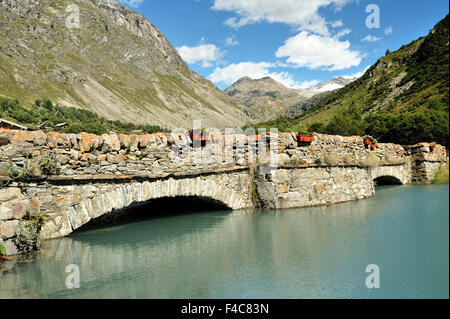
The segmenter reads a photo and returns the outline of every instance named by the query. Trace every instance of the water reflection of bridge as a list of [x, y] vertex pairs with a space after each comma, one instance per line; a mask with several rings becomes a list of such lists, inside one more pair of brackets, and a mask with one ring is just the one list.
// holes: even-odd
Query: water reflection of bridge
[[[345, 237], [339, 236], [350, 248], [369, 232], [370, 220], [377, 214], [369, 202], [361, 201], [341, 204], [331, 207], [321, 207], [273, 212], [238, 211], [234, 212], [220, 211], [179, 216], [88, 231], [64, 238], [45, 242], [41, 253], [27, 258], [32, 262], [21, 262], [18, 258], [4, 265], [8, 270], [0, 273], [0, 297], [34, 298], [55, 297], [114, 298], [118, 296], [129, 298], [148, 298], [231, 297], [237, 290], [231, 283], [241, 282], [243, 287], [253, 280], [252, 273], [260, 271], [259, 277], [269, 274], [265, 281], [257, 283], [271, 290], [282, 289], [278, 283], [284, 281], [283, 274], [294, 264], [300, 264], [305, 273], [325, 271], [327, 254], [333, 254], [333, 246], [344, 244], [335, 242], [334, 234], [345, 233]], [[81, 290], [68, 290], [65, 286], [65, 267], [70, 264], [79, 264], [81, 275]], [[317, 278], [303, 278], [300, 270], [297, 278], [315, 287]], [[248, 291], [248, 297], [262, 297], [254, 291]], [[179, 278], [175, 285], [173, 277]], [[343, 261], [346, 256], [339, 256]]]

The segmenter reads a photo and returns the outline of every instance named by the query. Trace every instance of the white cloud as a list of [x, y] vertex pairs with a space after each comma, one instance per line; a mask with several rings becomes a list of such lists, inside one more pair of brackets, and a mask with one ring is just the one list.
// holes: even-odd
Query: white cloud
[[235, 12], [238, 16], [227, 19], [224, 23], [230, 27], [237, 28], [250, 24], [265, 21], [272, 23], [284, 23], [299, 28], [299, 30], [307, 30], [324, 35], [328, 35], [327, 21], [319, 15], [319, 9], [325, 7], [333, 5], [338, 9], [353, 0], [310, 0], [306, 1], [292, 0], [279, 0], [275, 1], [271, 0], [215, 0], [212, 9], [226, 11]]
[[390, 26], [384, 29], [384, 34], [387, 35], [391, 35], [393, 32], [393, 26]]
[[119, 0], [117, 1], [123, 4], [127, 5], [134, 8], [138, 8], [143, 2], [145, 0]]
[[231, 85], [242, 77], [247, 76], [253, 79], [260, 79], [266, 77], [270, 77], [276, 81], [279, 82], [288, 87], [295, 88], [305, 88], [313, 86], [319, 82], [315, 80], [299, 83], [293, 79], [292, 75], [287, 72], [272, 72], [268, 69], [279, 66], [275, 63], [261, 62], [257, 63], [253, 62], [241, 62], [243, 63], [232, 64], [226, 67], [217, 67], [209, 77], [209, 79], [215, 83], [223, 83], [227, 85]]
[[344, 25], [342, 20], [338, 20], [333, 22], [332, 21], [331, 25], [333, 28], [342, 27]]
[[346, 35], [350, 34], [352, 30], [347, 28], [345, 29], [343, 29], [338, 32], [334, 37], [334, 38], [338, 39]]
[[234, 46], [239, 45], [239, 41], [236, 40], [234, 35], [230, 37], [227, 37], [225, 41], [226, 46]]
[[214, 65], [214, 63], [219, 61], [223, 57], [223, 53], [216, 45], [212, 44], [205, 44], [203, 38], [199, 45], [194, 47], [184, 46], [177, 48], [177, 50], [181, 57], [188, 63], [192, 64], [201, 62], [202, 67], [210, 67]]
[[380, 40], [382, 38], [371, 35], [368, 35], [360, 41], [365, 42], [376, 42]]
[[341, 32], [337, 36], [331, 37], [311, 34], [305, 31], [301, 32], [295, 36], [290, 38], [285, 41], [284, 45], [279, 48], [276, 53], [276, 57], [281, 58], [286, 57], [288, 62], [294, 67], [306, 67], [312, 69], [326, 69], [331, 71], [344, 69], [360, 65], [362, 57], [359, 51], [350, 50], [350, 41], [341, 41], [339, 37], [349, 33], [350, 30], [346, 29]]

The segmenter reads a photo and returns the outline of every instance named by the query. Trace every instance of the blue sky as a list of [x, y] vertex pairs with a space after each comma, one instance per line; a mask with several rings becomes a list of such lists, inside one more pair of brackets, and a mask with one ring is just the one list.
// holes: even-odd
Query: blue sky
[[[179, 52], [192, 69], [213, 82], [222, 90], [244, 75], [255, 78], [270, 76], [289, 87], [300, 88], [310, 87], [339, 75], [350, 76], [360, 74], [371, 65], [389, 49], [393, 51], [419, 37], [428, 34], [429, 30], [449, 12], [449, 5], [447, 0], [431, 0], [427, 1], [411, 0], [273, 0], [121, 0], [120, 2], [145, 15], [168, 39]], [[379, 26], [373, 17], [379, 7]], [[368, 28], [366, 21], [368, 17], [372, 28]], [[371, 6], [366, 13], [366, 8], [373, 3], [377, 7]]]

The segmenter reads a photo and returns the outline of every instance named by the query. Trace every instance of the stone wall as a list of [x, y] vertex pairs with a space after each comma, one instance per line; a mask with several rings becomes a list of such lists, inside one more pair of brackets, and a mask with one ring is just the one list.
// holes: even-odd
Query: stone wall
[[[213, 171], [220, 168], [234, 166], [247, 167], [252, 156], [251, 149], [257, 155], [259, 161], [263, 161], [267, 150], [270, 146], [268, 140], [272, 137], [278, 141], [277, 146], [271, 148], [276, 150], [279, 167], [323, 164], [334, 166], [378, 166], [403, 164], [408, 161], [442, 163], [447, 157], [445, 148], [439, 145], [430, 153], [428, 142], [409, 147], [392, 144], [379, 143], [377, 148], [371, 151], [364, 148], [363, 139], [359, 137], [345, 137], [315, 134], [314, 141], [309, 145], [299, 145], [296, 133], [264, 134], [256, 146], [249, 144], [245, 135], [215, 136], [211, 135], [206, 146], [202, 148], [192, 148], [189, 135], [164, 133], [139, 135], [105, 134], [100, 136], [86, 133], [74, 134], [64, 134], [52, 132], [46, 134], [40, 131], [31, 132], [0, 129], [0, 177], [6, 178], [10, 173], [11, 167], [27, 167], [30, 177], [47, 178], [43, 173], [39, 162], [51, 160], [57, 163], [57, 169], [49, 175], [68, 176], [96, 176], [103, 175], [126, 176], [141, 176], [164, 177], [174, 173], [185, 173], [187, 168], [192, 173], [208, 170]], [[225, 154], [231, 154], [231, 162], [224, 161]], [[259, 151], [261, 145], [265, 146], [265, 150]], [[225, 144], [231, 140], [233, 144]], [[199, 158], [207, 159], [199, 162]]]
[[412, 155], [413, 160], [412, 165], [412, 178], [411, 182], [415, 184], [429, 184], [433, 180], [436, 173], [439, 169], [444, 162], [445, 164], [448, 159], [448, 155], [446, 152], [446, 150], [438, 145], [434, 150], [429, 143], [420, 143], [409, 147], [407, 147]]
[[374, 185], [366, 169], [355, 167], [311, 167], [307, 168], [282, 169], [275, 170], [265, 177], [261, 177], [258, 183], [258, 194], [265, 208], [274, 209], [279, 209], [322, 205], [331, 204], [366, 198], [371, 196], [375, 193]]
[[[211, 137], [206, 147], [199, 149], [192, 148], [189, 136], [181, 134], [151, 134], [139, 135], [105, 134], [100, 136], [86, 133], [74, 134], [64, 134], [52, 132], [46, 134], [40, 131], [32, 132], [8, 130], [2, 129], [0, 133], [0, 176], [8, 176], [12, 166], [22, 167], [27, 166], [32, 177], [43, 177], [38, 161], [50, 159], [58, 163], [58, 170], [50, 175], [69, 176], [85, 176], [108, 175], [122, 176], [137, 175], [163, 177], [178, 172], [185, 172], [187, 166], [190, 172], [195, 172], [233, 166], [248, 166], [248, 159], [252, 157], [246, 136], [242, 135]], [[316, 134], [312, 145], [298, 145], [296, 133], [283, 133], [272, 135], [268, 133], [262, 136], [254, 151], [262, 160], [264, 152], [259, 152], [260, 145], [265, 145], [266, 150], [270, 147], [268, 141], [271, 136], [277, 139], [278, 143], [276, 148], [279, 166], [327, 164], [328, 165], [378, 166], [405, 163], [412, 150], [398, 145], [380, 143], [374, 151], [365, 150], [362, 137], [347, 137], [323, 135]], [[433, 161], [441, 161], [446, 150], [439, 145], [434, 151]], [[232, 163], [224, 163], [223, 158], [225, 153], [232, 155]], [[208, 157], [210, 161], [196, 161], [202, 157]], [[224, 145], [227, 140], [232, 140], [234, 144]]]

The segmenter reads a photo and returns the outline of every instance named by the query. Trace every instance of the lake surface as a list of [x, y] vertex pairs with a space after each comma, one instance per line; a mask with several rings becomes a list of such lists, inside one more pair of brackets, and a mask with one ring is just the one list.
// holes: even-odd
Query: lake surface
[[[449, 190], [448, 186], [378, 186], [376, 196], [370, 199], [331, 206], [277, 211], [213, 211], [160, 218], [81, 232], [67, 238], [45, 242], [41, 253], [4, 263], [0, 272], [0, 298], [449, 298]], [[66, 266], [70, 264], [77, 264], [80, 270], [80, 289], [66, 289]], [[366, 267], [369, 263], [378, 265], [380, 272], [380, 289], [366, 288]]]

